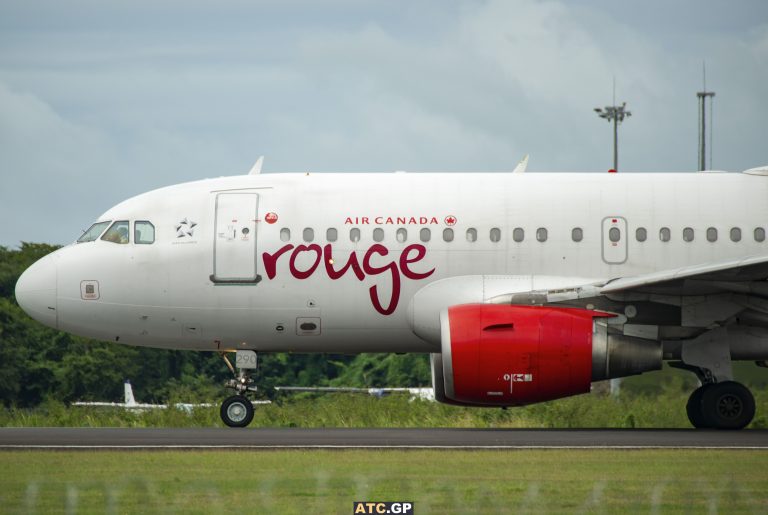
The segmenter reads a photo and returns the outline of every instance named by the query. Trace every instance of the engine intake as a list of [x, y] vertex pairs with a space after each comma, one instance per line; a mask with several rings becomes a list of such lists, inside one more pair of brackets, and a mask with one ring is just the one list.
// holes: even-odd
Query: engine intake
[[635, 338], [608, 334], [607, 325], [599, 320], [612, 315], [576, 308], [482, 304], [469, 304], [451, 307], [441, 313], [441, 353], [432, 355], [433, 382], [436, 400], [450, 404], [492, 406], [510, 406], [530, 404], [588, 392], [592, 381], [632, 375], [661, 368], [662, 358], [661, 343]]

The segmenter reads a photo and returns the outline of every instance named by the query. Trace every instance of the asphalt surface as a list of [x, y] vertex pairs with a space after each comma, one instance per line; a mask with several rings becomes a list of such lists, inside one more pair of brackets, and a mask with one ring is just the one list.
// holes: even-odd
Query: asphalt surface
[[520, 449], [533, 448], [609, 448], [624, 449], [647, 448], [693, 448], [768, 449], [768, 430], [753, 430], [731, 431], [673, 429], [667, 430], [535, 430], [511, 429], [251, 429], [205, 428], [185, 429], [145, 428], [0, 428], [0, 449], [38, 448], [61, 449], [152, 449], [241, 448], [264, 449], [297, 448], [431, 448], [441, 449], [454, 448]]

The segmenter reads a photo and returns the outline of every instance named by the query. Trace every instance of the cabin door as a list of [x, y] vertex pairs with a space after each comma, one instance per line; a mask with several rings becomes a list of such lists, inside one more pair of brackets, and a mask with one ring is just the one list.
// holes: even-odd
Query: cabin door
[[216, 197], [213, 264], [214, 272], [211, 278], [214, 282], [229, 283], [251, 283], [258, 282], [256, 244], [259, 194], [246, 192], [218, 193]]
[[627, 223], [625, 218], [617, 216], [605, 217], [602, 222], [602, 256], [605, 263], [612, 264], [619, 264], [624, 263], [627, 259]]

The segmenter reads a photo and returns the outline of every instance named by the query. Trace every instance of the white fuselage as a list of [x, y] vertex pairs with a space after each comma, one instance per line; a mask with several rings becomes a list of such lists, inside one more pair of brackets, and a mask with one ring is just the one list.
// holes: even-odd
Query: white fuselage
[[[321, 352], [439, 352], [439, 344], [414, 333], [412, 298], [429, 283], [461, 276], [496, 276], [526, 292], [542, 284], [551, 289], [767, 252], [764, 231], [768, 222], [768, 177], [733, 173], [640, 174], [445, 174], [373, 173], [369, 174], [269, 174], [212, 179], [163, 188], [129, 199], [104, 213], [99, 221], [130, 221], [131, 243], [121, 244], [100, 240], [69, 245], [34, 265], [25, 274], [54, 277], [55, 287], [38, 285], [40, 303], [40, 320], [69, 332], [127, 344], [180, 349]], [[149, 221], [155, 228], [155, 242], [141, 245], [134, 240], [135, 221]], [[352, 255], [359, 266], [339, 274]], [[360, 241], [351, 241], [350, 231], [360, 229]], [[646, 241], [638, 241], [638, 228], [645, 229]], [[422, 242], [422, 229], [429, 229], [430, 239]]]

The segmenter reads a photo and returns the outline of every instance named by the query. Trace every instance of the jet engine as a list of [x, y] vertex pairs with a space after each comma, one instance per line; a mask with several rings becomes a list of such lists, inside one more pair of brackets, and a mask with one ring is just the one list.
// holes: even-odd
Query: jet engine
[[452, 404], [482, 406], [519, 406], [589, 392], [592, 381], [628, 376], [662, 368], [662, 348], [660, 342], [609, 334], [605, 320], [611, 314], [576, 308], [482, 304], [468, 304], [451, 307], [441, 313], [441, 353], [432, 355], [433, 384], [437, 401]]

